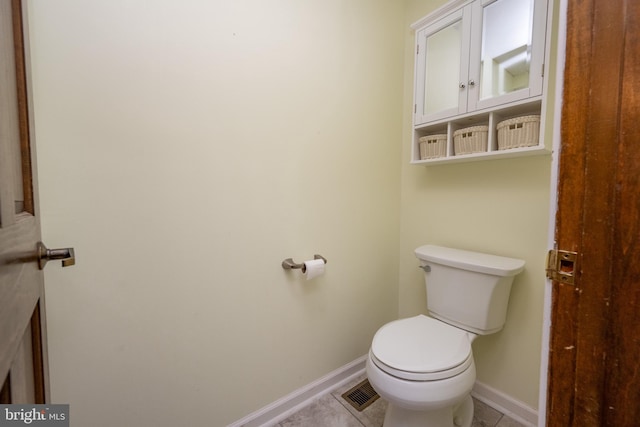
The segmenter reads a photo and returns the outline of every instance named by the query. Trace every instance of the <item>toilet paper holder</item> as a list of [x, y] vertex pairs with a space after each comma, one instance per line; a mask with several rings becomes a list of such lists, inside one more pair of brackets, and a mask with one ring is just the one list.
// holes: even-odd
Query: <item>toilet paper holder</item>
[[[295, 263], [292, 258], [286, 258], [282, 263], [282, 268], [287, 270], [292, 269], [302, 269], [303, 273], [305, 271], [305, 267], [304, 263]], [[327, 264], [327, 260], [322, 256], [317, 254], [315, 254], [313, 259], [322, 259], [325, 264]]]

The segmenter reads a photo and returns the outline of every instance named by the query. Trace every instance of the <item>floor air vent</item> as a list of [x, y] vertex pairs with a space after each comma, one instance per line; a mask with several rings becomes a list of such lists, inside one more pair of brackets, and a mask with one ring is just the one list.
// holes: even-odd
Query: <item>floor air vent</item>
[[367, 379], [364, 380], [343, 394], [342, 397], [350, 404], [360, 412], [377, 400], [379, 396]]

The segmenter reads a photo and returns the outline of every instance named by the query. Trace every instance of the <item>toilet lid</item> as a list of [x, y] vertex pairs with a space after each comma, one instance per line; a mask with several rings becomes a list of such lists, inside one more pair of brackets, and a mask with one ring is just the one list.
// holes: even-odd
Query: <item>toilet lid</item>
[[402, 378], [418, 380], [431, 380], [451, 377], [465, 370], [472, 362], [471, 343], [467, 332], [423, 315], [394, 321], [385, 325], [375, 334], [371, 348], [371, 353], [377, 366], [391, 374]]

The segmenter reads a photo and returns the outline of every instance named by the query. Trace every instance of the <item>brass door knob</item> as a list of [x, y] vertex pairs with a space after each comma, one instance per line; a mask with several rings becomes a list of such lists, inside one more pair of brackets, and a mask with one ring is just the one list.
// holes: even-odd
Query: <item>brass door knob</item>
[[38, 257], [39, 269], [42, 270], [45, 266], [48, 261], [53, 260], [61, 260], [62, 264], [62, 267], [66, 267], [70, 266], [75, 265], [75, 254], [73, 248], [68, 248], [48, 249], [42, 242], [38, 242], [37, 246], [38, 250]]

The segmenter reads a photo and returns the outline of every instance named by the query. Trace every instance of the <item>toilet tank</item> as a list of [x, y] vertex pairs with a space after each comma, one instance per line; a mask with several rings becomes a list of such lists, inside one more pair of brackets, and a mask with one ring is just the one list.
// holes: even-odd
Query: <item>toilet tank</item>
[[522, 260], [432, 245], [425, 245], [416, 249], [415, 253], [425, 273], [427, 296], [427, 307], [430, 315], [452, 325], [477, 334], [484, 335], [495, 333], [503, 328], [505, 321], [511, 287], [514, 277], [524, 269], [525, 262]]

